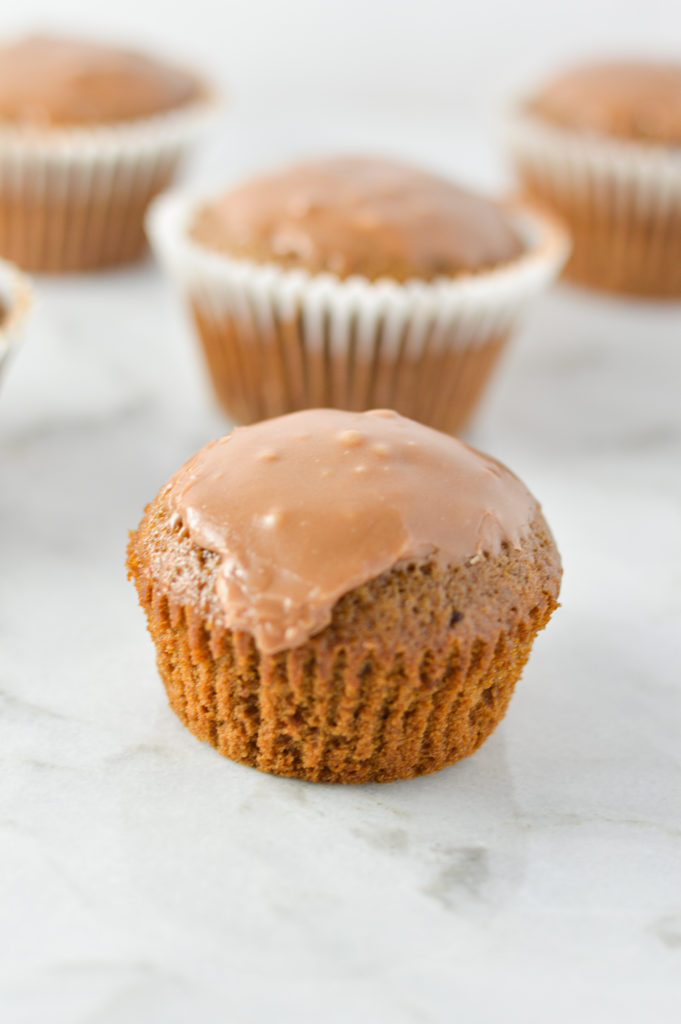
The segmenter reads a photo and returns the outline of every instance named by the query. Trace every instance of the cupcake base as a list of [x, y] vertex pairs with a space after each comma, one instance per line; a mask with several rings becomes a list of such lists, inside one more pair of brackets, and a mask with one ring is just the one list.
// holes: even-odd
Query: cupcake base
[[565, 270], [565, 277], [581, 284], [612, 292], [650, 298], [673, 299], [681, 297], [681, 216], [666, 220], [619, 224], [607, 218], [591, 218], [585, 223], [574, 219], [570, 224], [574, 242], [573, 254]]
[[4, 368], [23, 331], [24, 321], [32, 303], [32, 293], [29, 283], [13, 265], [0, 260], [0, 384], [2, 379]]
[[[311, 781], [348, 783], [385, 782], [431, 773], [473, 753], [501, 721], [537, 631], [545, 626], [557, 604], [560, 569], [555, 547], [544, 523], [536, 523], [522, 551], [505, 548], [496, 558], [479, 557], [466, 565], [441, 569], [435, 562], [405, 563], [345, 595], [335, 606], [331, 623], [301, 646], [273, 655], [261, 655], [250, 635], [218, 627], [199, 598], [187, 601], [186, 593], [215, 571], [218, 558], [197, 548], [183, 535], [168, 532], [166, 512], [159, 519], [151, 510], [130, 543], [129, 564], [157, 651], [157, 663], [172, 709], [195, 736], [212, 744], [224, 756], [262, 771]], [[177, 553], [184, 599], [179, 602], [154, 575], [165, 559], [162, 548]]]
[[563, 276], [581, 284], [613, 292], [651, 298], [681, 298], [681, 176], [677, 157], [671, 152], [643, 143], [591, 138], [540, 123], [539, 118], [519, 117], [511, 124], [510, 145], [524, 196], [562, 219], [571, 234], [573, 245]]
[[[533, 201], [550, 207], [553, 212], [561, 217], [570, 230], [573, 242], [572, 252], [564, 270], [565, 278], [587, 286], [618, 293], [651, 298], [681, 298], [681, 207], [657, 217], [652, 212], [645, 216], [631, 212], [625, 216], [621, 210], [601, 211], [595, 198], [590, 196], [569, 197], [542, 187], [542, 183], [526, 173], [522, 175], [524, 191]], [[631, 206], [635, 207], [635, 198], [631, 196]]]
[[329, 332], [315, 347], [306, 345], [304, 331], [297, 320], [283, 321], [267, 333], [247, 331], [227, 315], [215, 316], [195, 301], [191, 310], [218, 401], [233, 421], [244, 424], [307, 408], [333, 407], [356, 411], [385, 407], [449, 433], [463, 430], [475, 409], [510, 335], [506, 330], [466, 344], [441, 346], [424, 344], [420, 353], [409, 350], [404, 345], [383, 354], [378, 333], [373, 353], [360, 345], [351, 333], [344, 353], [335, 352]]

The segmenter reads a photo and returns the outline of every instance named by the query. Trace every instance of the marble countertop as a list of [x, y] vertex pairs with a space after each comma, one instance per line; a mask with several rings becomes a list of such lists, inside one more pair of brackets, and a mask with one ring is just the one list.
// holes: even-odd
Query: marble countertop
[[540, 497], [565, 559], [563, 606], [538, 640], [505, 722], [474, 757], [432, 777], [384, 786], [328, 787], [269, 777], [227, 761], [191, 736], [168, 709], [141, 612], [124, 570], [125, 535], [166, 477], [196, 448], [228, 427], [211, 402], [199, 358], [168, 286], [151, 264], [122, 273], [38, 282], [38, 308], [0, 391], [0, 1014], [6, 1024], [150, 1024], [295, 1022], [417, 1024], [429, 1022], [677, 1022], [681, 1009], [681, 308], [610, 300], [563, 287], [539, 301], [510, 351], [471, 432], [470, 440], [507, 462]]

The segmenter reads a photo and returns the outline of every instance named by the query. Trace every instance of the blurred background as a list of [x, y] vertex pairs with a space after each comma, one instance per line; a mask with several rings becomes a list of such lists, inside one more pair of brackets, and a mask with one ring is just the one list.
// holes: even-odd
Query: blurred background
[[227, 92], [226, 130], [204, 151], [205, 171], [231, 177], [282, 158], [342, 148], [382, 150], [453, 170], [461, 177], [494, 185], [502, 179], [497, 153], [499, 118], [510, 99], [565, 62], [605, 53], [674, 54], [681, 29], [681, 9], [667, 0], [572, 0], [568, 3], [509, 0], [472, 0], [465, 4], [435, 0], [249, 0], [240, 4], [210, 0], [119, 0], [109, 5], [86, 0], [28, 0], [0, 14], [0, 32], [4, 35], [35, 29], [51, 29], [97, 35], [182, 59], [207, 73]]

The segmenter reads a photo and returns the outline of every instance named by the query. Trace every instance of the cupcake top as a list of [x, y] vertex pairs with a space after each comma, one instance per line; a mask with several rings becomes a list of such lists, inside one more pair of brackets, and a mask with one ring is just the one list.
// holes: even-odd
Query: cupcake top
[[523, 249], [504, 212], [491, 201], [459, 188], [448, 180], [401, 163], [383, 159], [346, 157], [303, 163], [250, 181], [200, 209], [191, 228], [191, 236], [201, 244], [234, 257], [317, 273], [326, 271], [343, 278], [358, 274], [373, 281], [382, 277], [403, 281], [414, 278], [424, 280], [485, 270], [510, 261], [520, 255]]
[[571, 129], [631, 140], [645, 141], [662, 144], [681, 144], [681, 64], [634, 61], [613, 61], [586, 65], [570, 70], [550, 82], [529, 102], [529, 109], [547, 120]]
[[148, 117], [179, 108], [199, 99], [205, 93], [198, 80], [189, 74], [141, 54], [82, 40], [37, 35], [0, 47], [0, 122], [27, 128], [79, 126], [116, 123]]
[[[384, 409], [359, 414], [324, 409], [299, 412], [238, 429], [204, 447], [177, 472], [160, 496], [171, 511], [173, 528], [186, 532], [195, 545], [220, 557], [211, 602], [225, 627], [250, 632], [262, 652], [270, 653], [297, 646], [330, 622], [334, 604], [344, 594], [405, 561], [434, 559], [446, 565], [463, 565], [498, 553], [503, 546], [519, 548], [540, 508], [523, 484], [504, 466], [455, 439]], [[160, 571], [170, 575], [175, 596], [196, 591], [196, 580], [182, 575], [182, 566], [163, 564]]]
[[0, 259], [0, 371], [5, 357], [8, 353], [11, 344], [21, 326], [25, 316], [30, 308], [32, 300], [30, 287], [26, 279], [14, 265]]

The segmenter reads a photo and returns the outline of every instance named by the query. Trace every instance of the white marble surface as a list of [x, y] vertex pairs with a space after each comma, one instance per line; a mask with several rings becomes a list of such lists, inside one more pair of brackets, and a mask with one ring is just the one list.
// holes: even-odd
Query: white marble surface
[[[165, 478], [198, 446], [227, 428], [210, 400], [200, 363], [168, 287], [152, 265], [114, 274], [38, 282], [36, 315], [0, 392], [0, 1016], [3, 1024], [148, 1024], [297, 1022], [415, 1024], [454, 1021], [532, 1024], [677, 1022], [681, 1009], [681, 307], [618, 302], [562, 288], [540, 302], [509, 354], [470, 436], [474, 442], [508, 462], [540, 496], [565, 558], [563, 606], [537, 644], [504, 724], [474, 757], [433, 777], [385, 786], [337, 788], [276, 779], [230, 763], [186, 732], [167, 708], [140, 610], [123, 566], [126, 533]], [[253, 140], [242, 162], [263, 156]], [[476, 163], [467, 149], [458, 164]]]

